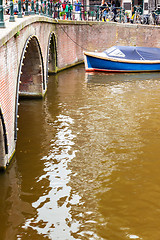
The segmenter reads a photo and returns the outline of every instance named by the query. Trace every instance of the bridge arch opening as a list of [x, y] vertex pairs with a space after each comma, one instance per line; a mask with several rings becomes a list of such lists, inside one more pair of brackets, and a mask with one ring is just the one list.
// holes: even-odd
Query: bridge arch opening
[[36, 37], [35, 36], [31, 36], [27, 41], [24, 47], [22, 55], [21, 64], [19, 74], [20, 74], [19, 89], [19, 93], [20, 97], [42, 97], [46, 89], [44, 75], [44, 67], [42, 55], [39, 43]]
[[14, 133], [14, 139], [17, 140], [17, 129], [18, 111], [19, 97], [22, 98], [41, 98], [43, 97], [45, 93], [47, 88], [46, 85], [46, 77], [44, 74], [44, 66], [42, 54], [39, 42], [36, 36], [30, 36], [26, 41], [26, 42], [23, 49], [20, 61], [17, 82], [16, 98], [15, 107], [15, 112]]
[[0, 111], [0, 168], [5, 168], [6, 164], [6, 162], [5, 158], [8, 153], [8, 147], [7, 140], [6, 129], [4, 120], [1, 108]]
[[47, 67], [48, 73], [53, 74], [57, 72], [57, 50], [56, 37], [54, 33], [52, 32], [50, 35], [49, 39], [48, 50], [48, 59], [47, 63], [48, 65]]

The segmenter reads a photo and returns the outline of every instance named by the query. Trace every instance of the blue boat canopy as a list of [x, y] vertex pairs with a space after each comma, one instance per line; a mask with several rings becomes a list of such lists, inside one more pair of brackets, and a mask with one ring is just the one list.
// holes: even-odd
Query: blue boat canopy
[[156, 60], [160, 60], [160, 48], [141, 47], [126, 46], [114, 46], [104, 51], [107, 57], [114, 58], [122, 59], [137, 60], [152, 60], [150, 61]]

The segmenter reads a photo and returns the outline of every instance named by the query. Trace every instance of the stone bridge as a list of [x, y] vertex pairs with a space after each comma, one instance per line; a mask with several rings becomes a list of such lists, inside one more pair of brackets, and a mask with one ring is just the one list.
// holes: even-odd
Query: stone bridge
[[37, 15], [19, 18], [14, 22], [5, 21], [6, 28], [0, 29], [0, 167], [5, 169], [9, 163], [15, 151], [16, 145], [18, 125], [18, 107], [20, 97], [31, 98], [36, 97], [43, 98], [47, 90], [47, 81], [48, 73], [55, 73], [64, 69], [75, 65], [83, 61], [83, 50], [96, 50], [101, 51], [113, 45], [124, 45], [151, 46], [160, 47], [160, 28], [156, 26], [144, 26], [140, 25], [124, 24], [97, 22], [73, 21], [54, 20], [48, 17]]

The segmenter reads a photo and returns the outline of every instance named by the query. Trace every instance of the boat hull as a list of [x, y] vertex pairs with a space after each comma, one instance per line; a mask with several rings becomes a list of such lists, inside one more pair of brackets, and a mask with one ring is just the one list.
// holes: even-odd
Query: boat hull
[[127, 63], [127, 60], [123, 61], [108, 59], [106, 59], [95, 56], [90, 55], [86, 53], [84, 53], [84, 55], [85, 67], [86, 71], [97, 71], [116, 72], [143, 72], [160, 71], [160, 61], [137, 61], [128, 61]]

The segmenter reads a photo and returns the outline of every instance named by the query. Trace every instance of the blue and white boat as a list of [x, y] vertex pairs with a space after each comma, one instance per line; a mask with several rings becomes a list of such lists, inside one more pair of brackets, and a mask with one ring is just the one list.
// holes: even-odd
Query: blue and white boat
[[84, 57], [85, 67], [86, 71], [97, 71], [118, 72], [143, 72], [160, 71], [160, 48], [141, 47], [125, 46], [114, 46], [110, 48], [103, 52], [84, 52]]

